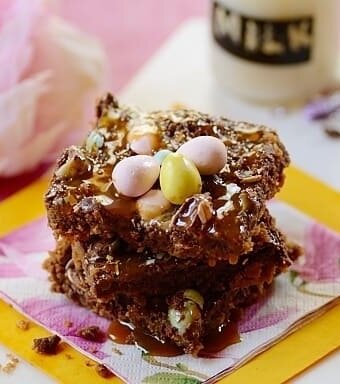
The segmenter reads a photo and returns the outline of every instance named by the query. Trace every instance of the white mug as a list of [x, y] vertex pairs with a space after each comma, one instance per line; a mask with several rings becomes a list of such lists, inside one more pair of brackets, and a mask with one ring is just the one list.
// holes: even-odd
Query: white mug
[[212, 5], [212, 39], [211, 50], [213, 67], [218, 80], [230, 90], [240, 96], [260, 102], [269, 103], [287, 103], [305, 99], [327, 87], [334, 85], [337, 80], [338, 54], [338, 31], [337, 24], [340, 24], [340, 0], [213, 0]]

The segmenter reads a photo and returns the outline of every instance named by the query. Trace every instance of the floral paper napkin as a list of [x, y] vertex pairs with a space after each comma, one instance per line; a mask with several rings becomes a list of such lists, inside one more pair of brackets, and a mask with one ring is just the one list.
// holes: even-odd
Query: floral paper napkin
[[104, 332], [109, 327], [108, 321], [71, 302], [62, 295], [50, 292], [46, 273], [41, 267], [42, 260], [46, 257], [46, 250], [53, 248], [53, 239], [50, 233], [45, 219], [34, 222], [0, 240], [0, 295], [6, 301], [13, 304], [17, 309], [55, 333], [59, 334], [63, 339], [85, 354], [108, 366], [127, 383], [141, 383], [194, 384], [212, 380], [232, 371], [312, 318], [319, 315], [329, 307], [340, 300], [340, 236], [287, 205], [276, 200], [270, 203], [270, 211], [277, 219], [278, 225], [289, 238], [303, 245], [305, 253], [291, 270], [277, 279], [272, 293], [265, 299], [249, 308], [240, 324], [241, 342], [233, 345], [209, 358], [194, 358], [187, 355], [170, 358], [150, 357], [132, 346], [114, 344], [110, 339], [102, 343], [87, 341], [77, 336], [79, 328], [97, 324]]

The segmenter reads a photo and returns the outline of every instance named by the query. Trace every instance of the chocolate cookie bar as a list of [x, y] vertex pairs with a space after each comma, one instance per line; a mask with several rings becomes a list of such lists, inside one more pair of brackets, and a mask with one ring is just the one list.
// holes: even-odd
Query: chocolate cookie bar
[[[97, 110], [97, 121], [83, 145], [66, 150], [59, 161], [46, 196], [46, 201], [49, 223], [55, 234], [86, 241], [93, 236], [110, 238], [116, 236], [122, 238], [137, 250], [150, 249], [154, 252], [164, 252], [177, 257], [207, 258], [211, 264], [217, 260], [225, 260], [236, 263], [240, 255], [252, 251], [254, 237], [258, 230], [257, 226], [265, 209], [265, 201], [273, 197], [283, 184], [283, 171], [289, 161], [288, 154], [275, 132], [263, 126], [217, 118], [191, 110], [175, 110], [146, 113], [121, 105], [109, 94], [98, 103]], [[139, 209], [138, 199], [125, 196], [119, 193], [112, 182], [112, 172], [119, 162], [135, 155], [131, 148], [138, 137], [144, 136], [152, 139], [150, 155], [164, 149], [175, 151], [192, 138], [206, 136], [219, 138], [226, 146], [226, 159], [224, 167], [218, 173], [202, 176], [200, 193], [193, 194], [180, 204], [171, 204], [150, 216]], [[156, 180], [152, 188], [159, 189], [159, 180]]]

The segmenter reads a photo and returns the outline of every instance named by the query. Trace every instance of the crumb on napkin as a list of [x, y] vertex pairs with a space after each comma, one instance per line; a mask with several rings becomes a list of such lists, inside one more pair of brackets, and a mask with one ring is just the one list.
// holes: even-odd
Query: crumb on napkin
[[101, 364], [97, 364], [95, 369], [98, 375], [104, 378], [109, 378], [114, 377], [114, 376], [113, 372], [108, 369], [105, 365]]
[[55, 335], [53, 335], [53, 336], [35, 339], [33, 339], [33, 350], [34, 350], [38, 353], [48, 355], [53, 355], [57, 353], [58, 351], [59, 344], [61, 340], [59, 336]]
[[103, 342], [105, 338], [105, 335], [103, 331], [97, 326], [89, 326], [79, 330], [77, 333], [78, 336], [89, 341], [98, 342]]
[[0, 371], [1, 371], [7, 374], [11, 374], [16, 368], [19, 362], [19, 359], [15, 356], [9, 353], [5, 356], [7, 356], [8, 360], [2, 367], [0, 364]]
[[28, 320], [23, 319], [19, 320], [16, 324], [16, 327], [24, 331], [27, 331], [30, 327], [30, 322]]

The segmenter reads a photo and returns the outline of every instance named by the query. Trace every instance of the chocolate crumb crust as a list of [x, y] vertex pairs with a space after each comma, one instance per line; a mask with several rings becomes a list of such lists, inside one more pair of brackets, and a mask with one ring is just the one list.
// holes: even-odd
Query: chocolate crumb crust
[[[265, 201], [275, 195], [282, 185], [284, 180], [283, 171], [289, 162], [288, 154], [275, 132], [263, 126], [240, 122], [234, 122], [224, 118], [216, 118], [195, 111], [183, 109], [146, 113], [124, 106], [120, 106], [115, 98], [109, 94], [99, 101], [97, 108], [97, 120], [93, 129], [89, 135], [96, 133], [102, 146], [89, 145], [89, 137], [80, 147], [73, 146], [65, 151], [59, 160], [48, 191], [45, 197], [49, 223], [56, 236], [62, 236], [85, 241], [94, 236], [105, 238], [120, 237], [126, 241], [134, 248], [140, 250], [149, 249], [153, 252], [164, 252], [177, 257], [186, 258], [206, 258], [211, 264], [217, 260], [227, 260], [235, 264], [240, 255], [252, 250], [253, 246], [252, 238], [258, 230], [257, 225], [265, 209]], [[212, 176], [202, 176], [203, 186], [201, 195], [194, 195], [179, 206], [172, 205], [169, 211], [151, 220], [143, 220], [137, 211], [136, 200], [119, 195], [112, 185], [111, 178], [112, 169], [117, 162], [133, 154], [127, 141], [127, 133], [133, 126], [144, 126], [158, 129], [161, 148], [176, 151], [178, 147], [189, 139], [197, 136], [208, 135], [215, 136], [223, 141], [227, 149], [227, 163], [223, 170]], [[203, 199], [212, 205], [212, 213], [207, 222], [201, 222], [198, 211]]]
[[59, 344], [61, 340], [59, 336], [55, 335], [43, 338], [33, 339], [33, 350], [40, 354], [48, 355], [52, 355], [57, 354], [59, 348]]

